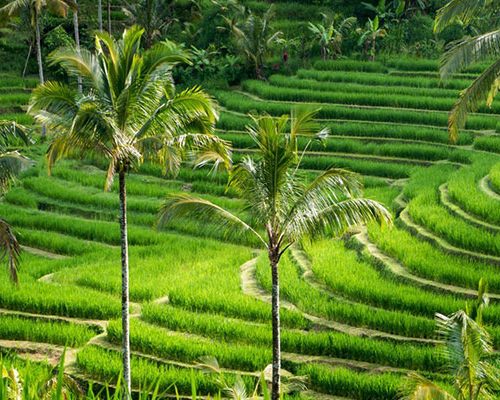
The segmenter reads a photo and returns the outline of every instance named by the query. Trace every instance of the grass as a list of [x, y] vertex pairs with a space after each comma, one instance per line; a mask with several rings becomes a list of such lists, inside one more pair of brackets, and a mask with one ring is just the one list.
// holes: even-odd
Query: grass
[[[404, 312], [380, 309], [358, 302], [350, 302], [338, 298], [334, 298], [312, 286], [300, 278], [296, 266], [285, 256], [280, 264], [281, 271], [282, 291], [283, 298], [295, 304], [299, 309], [325, 318], [355, 326], [359, 326], [399, 335], [411, 337], [430, 338], [434, 337], [434, 331], [435, 325], [433, 320], [419, 316], [414, 316]], [[271, 278], [266, 259], [261, 256], [257, 271], [257, 276], [260, 283], [267, 291], [271, 291]], [[308, 293], [308, 296], [303, 296], [303, 293]]]
[[47, 343], [72, 347], [78, 347], [83, 345], [96, 335], [96, 330], [84, 325], [52, 321], [41, 319], [24, 318], [6, 315], [0, 315], [0, 339], [27, 341]]
[[[334, 153], [362, 154], [385, 157], [394, 157], [413, 160], [432, 161], [447, 160], [464, 163], [469, 163], [469, 154], [465, 151], [448, 147], [429, 144], [420, 144], [416, 143], [411, 146], [404, 142], [386, 141], [382, 139], [372, 138], [363, 139], [331, 137], [322, 142], [311, 142], [305, 138], [299, 138], [299, 149], [302, 150], [308, 145], [308, 150], [317, 152]], [[225, 139], [231, 141], [234, 147], [238, 149], [256, 148], [256, 144], [247, 133], [228, 132], [220, 135]]]
[[[194, 382], [200, 394], [218, 394], [220, 390], [217, 380], [218, 375], [207, 375], [201, 371], [188, 368], [180, 368], [162, 364], [132, 356], [131, 365], [133, 372], [132, 380], [134, 387], [153, 387], [158, 384], [160, 392], [165, 392], [171, 394], [176, 394], [176, 388], [178, 392], [184, 394], [190, 394]], [[119, 352], [109, 350], [105, 350], [94, 346], [87, 346], [77, 354], [77, 365], [86, 375], [94, 379], [106, 382], [115, 382], [121, 370], [121, 356]], [[254, 388], [254, 379], [246, 377], [242, 377], [248, 388]], [[234, 377], [229, 376], [226, 380], [234, 382]]]
[[[236, 345], [214, 340], [210, 338], [205, 338], [172, 333], [164, 329], [136, 320], [132, 320], [131, 327], [130, 341], [133, 350], [171, 360], [193, 363], [205, 357], [215, 357], [222, 368], [246, 371], [262, 371], [272, 360], [272, 352], [270, 346], [257, 346], [240, 343]], [[119, 345], [122, 341], [121, 326], [121, 321], [111, 321], [108, 327], [108, 339], [112, 342]]]
[[[340, 85], [336, 89], [332, 90], [325, 86], [321, 89], [313, 84], [307, 86], [307, 83], [299, 88], [298, 85], [291, 87], [269, 85], [261, 81], [253, 80], [248, 80], [243, 82], [242, 87], [245, 91], [256, 95], [263, 99], [269, 99], [281, 101], [344, 104], [353, 104], [362, 106], [403, 108], [443, 111], [447, 111], [451, 109], [456, 101], [457, 95], [446, 97], [430, 96], [417, 96], [409, 94], [378, 93], [369, 89], [354, 91], [343, 91]], [[485, 113], [498, 112], [500, 108], [495, 105], [490, 108], [483, 106], [478, 110]], [[317, 86], [321, 86], [320, 81]]]
[[491, 183], [492, 188], [498, 193], [500, 193], [500, 163], [496, 163], [491, 169], [489, 173], [489, 179]]
[[[445, 129], [419, 126], [415, 126], [400, 124], [365, 122], [359, 122], [339, 121], [322, 121], [322, 125], [329, 128], [332, 135], [339, 136], [345, 136], [365, 138], [370, 138], [375, 140], [380, 139], [422, 141], [449, 145], [449, 140], [448, 133]], [[220, 129], [240, 131], [244, 130], [251, 120], [244, 116], [226, 113], [222, 113], [219, 125]], [[467, 132], [461, 132], [458, 142], [459, 145], [473, 144], [474, 136]]]
[[319, 70], [336, 71], [352, 71], [375, 72], [386, 72], [387, 68], [382, 64], [378, 62], [370, 62], [351, 60], [322, 60], [314, 62], [314, 68]]
[[[369, 108], [349, 107], [342, 105], [335, 105], [323, 104], [318, 114], [319, 118], [332, 119], [355, 120], [429, 125], [432, 126], [445, 127], [447, 124], [448, 112], [438, 112], [422, 113], [421, 111], [413, 110], [378, 108]], [[294, 104], [293, 102], [271, 102], [258, 99], [254, 99], [241, 93], [216, 91], [213, 93], [223, 106], [237, 112], [243, 113], [247, 113], [251, 111], [260, 112], [265, 112], [276, 116], [289, 113]], [[485, 115], [471, 115], [468, 119], [466, 128], [471, 129], [496, 129], [496, 117]]]
[[[364, 303], [388, 310], [396, 310], [406, 312], [413, 315], [419, 315], [431, 318], [437, 313], [449, 315], [465, 307], [466, 301], [463, 296], [448, 294], [441, 294], [399, 282], [382, 274], [371, 265], [358, 259], [358, 255], [353, 250], [346, 250], [341, 242], [333, 243], [325, 240], [306, 245], [307, 254], [310, 255], [312, 261], [311, 266], [315, 276], [335, 293], [345, 298]], [[485, 312], [484, 321], [488, 324], [496, 324], [500, 316], [500, 308], [496, 305], [491, 305]], [[496, 346], [500, 345], [500, 337], [496, 329], [492, 329], [493, 340]]]
[[416, 223], [423, 226], [438, 236], [443, 238], [452, 244], [461, 248], [487, 255], [500, 256], [500, 234], [489, 232], [471, 225], [464, 221], [451, 215], [444, 207], [440, 206], [437, 192], [431, 188], [422, 193], [410, 202], [408, 209], [411, 216]]
[[[362, 361], [395, 367], [408, 368], [431, 371], [440, 370], [443, 361], [438, 352], [432, 346], [423, 346], [395, 343], [388, 341], [359, 337], [330, 331], [306, 331], [292, 330], [285, 327], [281, 332], [282, 348], [284, 352], [321, 356], [325, 356]], [[166, 305], [148, 304], [143, 307], [142, 318], [152, 324], [158, 325], [171, 330], [196, 334], [209, 338], [213, 338], [229, 343], [241, 343], [268, 347], [271, 342], [271, 327], [268, 320], [261, 324], [233, 319], [228, 319], [223, 316], [214, 314], [202, 314]]]
[[486, 176], [495, 161], [481, 155], [481, 160], [476, 161], [473, 166], [462, 169], [451, 176], [447, 184], [448, 191], [452, 201], [460, 206], [465, 211], [478, 217], [483, 220], [496, 225], [500, 225], [500, 211], [496, 202], [491, 199], [491, 197], [482, 192], [479, 188], [479, 180]]
[[[361, 92], [366, 94], [383, 95], [403, 95], [417, 97], [421, 97], [455, 98], [459, 94], [458, 90], [439, 88], [431, 88], [423, 87], [423, 88], [408, 86], [392, 86], [367, 84], [352, 82], [344, 82], [340, 81], [336, 82], [322, 81], [311, 79], [292, 77], [277, 74], [270, 76], [268, 81], [271, 86], [290, 88], [305, 89], [323, 92], [321, 91], [347, 93], [352, 93]], [[371, 77], [374, 74], [366, 74]], [[351, 73], [347, 75], [351, 78]]]
[[475, 261], [469, 261], [464, 258], [445, 253], [428, 243], [418, 239], [409, 233], [395, 227], [389, 230], [371, 226], [369, 230], [370, 239], [385, 253], [398, 260], [411, 272], [419, 276], [436, 281], [471, 289], [477, 289], [478, 282], [483, 277], [486, 281], [491, 292], [500, 293], [500, 278], [498, 274], [498, 268], [488, 264]]
[[298, 368], [297, 373], [308, 376], [310, 381], [311, 387], [321, 392], [325, 392], [333, 395], [346, 396], [353, 399], [366, 400], [394, 400], [398, 398], [403, 380], [400, 375], [387, 373], [379, 374], [369, 374], [357, 372], [349, 369], [338, 367], [334, 368], [318, 364], [307, 364]]
[[461, 90], [469, 86], [471, 80], [459, 79], [451, 79], [444, 81], [436, 77], [420, 77], [388, 75], [381, 73], [359, 72], [351, 72], [347, 74], [343, 71], [339, 72], [335, 71], [321, 71], [310, 69], [299, 69], [296, 76], [303, 79], [309, 79], [324, 82], [338, 82], [362, 84], [366, 85], [390, 87], [395, 86], [422, 88], [442, 88], [450, 90]]

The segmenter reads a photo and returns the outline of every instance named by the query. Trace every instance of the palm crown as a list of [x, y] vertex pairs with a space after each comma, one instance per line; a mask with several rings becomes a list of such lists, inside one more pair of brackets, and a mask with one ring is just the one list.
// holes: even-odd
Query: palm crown
[[34, 90], [28, 111], [41, 123], [51, 128], [56, 135], [48, 150], [49, 168], [58, 159], [70, 153], [77, 152], [83, 154], [99, 153], [109, 160], [106, 188], [111, 185], [115, 172], [126, 171], [148, 158], [157, 158], [165, 164], [167, 171], [175, 174], [179, 168], [185, 152], [190, 149], [202, 149], [197, 158], [199, 165], [213, 160], [216, 164], [229, 163], [229, 154], [225, 142], [210, 134], [218, 117], [213, 100], [200, 87], [189, 88], [177, 94], [172, 76], [172, 69], [177, 63], [188, 62], [188, 54], [173, 43], [162, 42], [140, 56], [140, 39], [144, 31], [137, 26], [125, 31], [121, 40], [116, 41], [106, 33], [96, 34], [96, 55], [84, 50], [65, 49], [56, 51], [51, 57], [53, 63], [58, 63], [71, 75], [81, 77], [85, 90], [82, 94], [65, 85], [57, 82], [47, 82]]
[[180, 214], [194, 213], [198, 217], [212, 220], [217, 219], [229, 232], [235, 229], [251, 230], [268, 248], [272, 244], [284, 249], [306, 235], [316, 235], [329, 229], [332, 234], [340, 234], [350, 227], [370, 220], [389, 221], [390, 216], [386, 209], [375, 201], [356, 197], [361, 193], [362, 186], [356, 174], [345, 170], [333, 168], [318, 175], [312, 182], [306, 183], [299, 169], [301, 158], [298, 152], [297, 137], [320, 138], [328, 134], [328, 130], [318, 130], [318, 124], [312, 120], [317, 111], [304, 110], [292, 112], [291, 120], [287, 115], [277, 119], [270, 116], [253, 117], [254, 125], [248, 128], [248, 132], [258, 147], [257, 158], [246, 157], [232, 170], [229, 187], [236, 190], [245, 201], [254, 221], [253, 225], [265, 228], [268, 238], [264, 237], [248, 224], [236, 216], [207, 201], [184, 195], [172, 196], [164, 205], [161, 212], [161, 218], [164, 223]]

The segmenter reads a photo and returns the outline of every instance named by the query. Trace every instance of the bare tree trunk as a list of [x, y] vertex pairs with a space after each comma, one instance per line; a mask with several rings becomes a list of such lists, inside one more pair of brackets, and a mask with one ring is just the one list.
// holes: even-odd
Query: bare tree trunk
[[[42, 56], [41, 43], [41, 37], [39, 16], [38, 12], [35, 7], [33, 11], [34, 12], [35, 34], [36, 46], [37, 60], [39, 72], [39, 76], [40, 84], [44, 84], [44, 76]], [[42, 129], [41, 136], [43, 140], [46, 136], [46, 126], [42, 124]]]
[[272, 400], [280, 400], [281, 382], [280, 376], [281, 364], [281, 352], [280, 329], [280, 299], [278, 261], [279, 263], [279, 252], [275, 250], [271, 250], [269, 254], [272, 276], [272, 329], [273, 351], [272, 374]]
[[111, 18], [111, 1], [109, 0], [107, 0], [107, 16], [108, 28], [108, 32], [111, 36], [112, 33]]
[[[79, 25], [78, 14], [78, 10], [74, 10], [73, 13], [74, 33], [76, 48], [77, 52], [80, 53], [80, 44]], [[78, 89], [81, 94], [82, 92], [82, 80], [80, 76], [79, 75], [77, 79], [78, 85]]]
[[103, 30], [103, 26], [102, 9], [102, 0], [98, 0], [98, 28], [101, 33]]
[[126, 172], [122, 169], [119, 173], [120, 212], [121, 253], [122, 273], [122, 332], [123, 370], [125, 389], [127, 392], [127, 399], [130, 398], [131, 388], [130, 352], [130, 332], [129, 299], [129, 265], [127, 227], [127, 214], [126, 191]]

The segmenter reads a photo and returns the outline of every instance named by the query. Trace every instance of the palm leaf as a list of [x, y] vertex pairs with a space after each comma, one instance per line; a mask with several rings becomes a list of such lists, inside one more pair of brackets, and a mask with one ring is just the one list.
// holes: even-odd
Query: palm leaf
[[267, 247], [265, 240], [249, 225], [232, 213], [213, 203], [207, 200], [190, 196], [186, 194], [170, 195], [161, 207], [159, 214], [159, 226], [165, 226], [174, 219], [189, 216], [199, 221], [205, 221], [216, 225], [218, 230], [223, 232], [227, 236], [238, 234], [245, 235], [248, 231], [253, 234]]
[[9, 224], [4, 220], [0, 218], [0, 260], [4, 260], [6, 257], [7, 261], [9, 275], [12, 281], [17, 284], [18, 282], [18, 271], [20, 251], [21, 249], [19, 244]]
[[451, 0], [437, 12], [434, 28], [435, 32], [439, 32], [454, 22], [459, 20], [466, 24], [471, 21], [474, 17], [479, 16], [483, 8], [488, 5], [491, 4], [492, 0]]
[[500, 54], [500, 29], [470, 38], [468, 37], [454, 44], [445, 54], [441, 61], [441, 65], [440, 72], [443, 79], [446, 79], [449, 75], [461, 70], [466, 67], [474, 63], [490, 57], [494, 57], [498, 58]]
[[456, 142], [459, 134], [459, 130], [465, 126], [467, 114], [476, 110], [481, 102], [486, 101], [490, 106], [498, 90], [500, 71], [500, 59], [487, 68], [466, 90], [461, 92], [459, 99], [455, 104], [450, 114], [448, 122], [451, 142]]

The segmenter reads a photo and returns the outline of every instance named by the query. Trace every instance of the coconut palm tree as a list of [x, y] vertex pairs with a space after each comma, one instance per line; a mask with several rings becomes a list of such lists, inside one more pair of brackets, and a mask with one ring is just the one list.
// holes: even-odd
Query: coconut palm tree
[[[23, 11], [28, 10], [30, 16], [31, 26], [34, 32], [36, 52], [39, 76], [40, 83], [44, 84], [44, 75], [41, 42], [41, 33], [40, 20], [44, 9], [47, 9], [49, 12], [59, 16], [66, 17], [69, 9], [74, 11], [77, 10], [77, 5], [75, 0], [12, 0], [0, 9], [0, 23], [3, 23], [18, 15]], [[42, 126], [42, 137], [46, 136], [46, 131], [45, 126]]]
[[447, 363], [449, 372], [454, 378], [453, 392], [449, 392], [436, 384], [416, 373], [410, 374], [407, 391], [410, 393], [402, 399], [409, 400], [441, 399], [446, 400], [491, 400], [496, 398], [495, 391], [500, 390], [500, 370], [493, 365], [490, 360], [494, 352], [490, 335], [483, 325], [482, 318], [483, 311], [489, 302], [485, 295], [486, 286], [482, 280], [479, 286], [478, 300], [467, 304], [466, 310], [461, 310], [448, 317], [440, 314], [436, 315], [438, 332], [445, 345], [442, 351]]
[[[460, 70], [476, 62], [493, 58], [497, 59], [490, 66], [473, 81], [469, 87], [462, 91], [449, 116], [448, 120], [450, 140], [456, 142], [459, 134], [459, 130], [465, 126], [468, 113], [476, 110], [483, 101], [490, 107], [499, 88], [500, 64], [500, 28], [493, 31], [482, 33], [472, 37], [466, 37], [454, 44], [444, 55], [441, 61], [440, 73], [443, 79]], [[451, 0], [438, 11], [435, 21], [435, 31], [439, 32], [452, 23], [459, 21], [467, 25], [476, 18], [484, 15], [488, 12], [487, 8], [496, 4], [490, 0]]]
[[246, 10], [246, 14], [238, 20], [236, 20], [226, 18], [226, 21], [235, 39], [235, 43], [237, 48], [254, 68], [255, 74], [258, 79], [263, 79], [264, 75], [263, 70], [266, 58], [269, 54], [273, 45], [276, 44], [282, 35], [282, 31], [273, 31], [271, 24], [274, 15], [274, 11], [272, 6], [261, 16], [256, 15], [249, 10]]
[[[0, 195], [6, 192], [15, 176], [25, 167], [29, 164], [29, 160], [21, 155], [18, 151], [9, 151], [8, 147], [14, 144], [22, 143], [26, 144], [31, 143], [25, 127], [10, 121], [0, 121]], [[4, 219], [0, 218], [0, 261], [6, 259], [10, 278], [14, 283], [18, 284], [18, 276], [17, 272], [19, 263], [19, 257], [21, 248], [11, 227]]]
[[54, 135], [47, 154], [49, 170], [57, 160], [70, 154], [86, 155], [97, 154], [108, 161], [105, 189], [110, 189], [116, 174], [119, 180], [122, 286], [123, 370], [126, 389], [130, 392], [129, 303], [129, 263], [128, 259], [126, 177], [128, 172], [147, 159], [162, 162], [167, 172], [176, 173], [185, 155], [196, 150], [198, 155], [195, 162], [202, 165], [214, 161], [216, 166], [230, 163], [227, 143], [212, 135], [214, 124], [218, 117], [214, 101], [198, 86], [177, 93], [171, 72], [177, 63], [188, 62], [188, 54], [178, 46], [170, 42], [162, 42], [143, 52], [140, 45], [143, 30], [136, 26], [124, 31], [120, 40], [116, 40], [105, 32], [97, 33], [95, 43], [97, 53], [93, 54], [87, 50], [62, 49], [52, 54], [52, 62], [61, 65], [70, 76], [80, 76], [83, 82], [84, 92], [80, 93], [65, 85], [57, 82], [47, 82], [34, 90], [28, 110], [39, 122], [53, 128]]
[[289, 247], [306, 236], [314, 237], [327, 231], [334, 236], [339, 235], [350, 227], [375, 220], [381, 223], [391, 221], [390, 213], [380, 204], [374, 201], [357, 197], [361, 191], [361, 184], [357, 175], [345, 170], [333, 168], [321, 173], [309, 184], [301, 177], [300, 166], [302, 155], [298, 153], [298, 137], [306, 137], [312, 140], [327, 135], [328, 131], [320, 128], [314, 121], [317, 110], [293, 110], [290, 119], [287, 115], [276, 119], [268, 115], [253, 117], [253, 126], [248, 127], [248, 132], [257, 147], [256, 157], [245, 157], [231, 172], [229, 187], [237, 192], [246, 203], [254, 223], [247, 223], [232, 213], [206, 200], [185, 195], [172, 196], [162, 205], [159, 217], [161, 224], [166, 224], [174, 218], [190, 215], [217, 225], [228, 234], [235, 232], [252, 233], [267, 251], [272, 277], [272, 325], [273, 347], [272, 382], [272, 400], [278, 400], [280, 395], [280, 369], [281, 363], [279, 297], [279, 261]]

